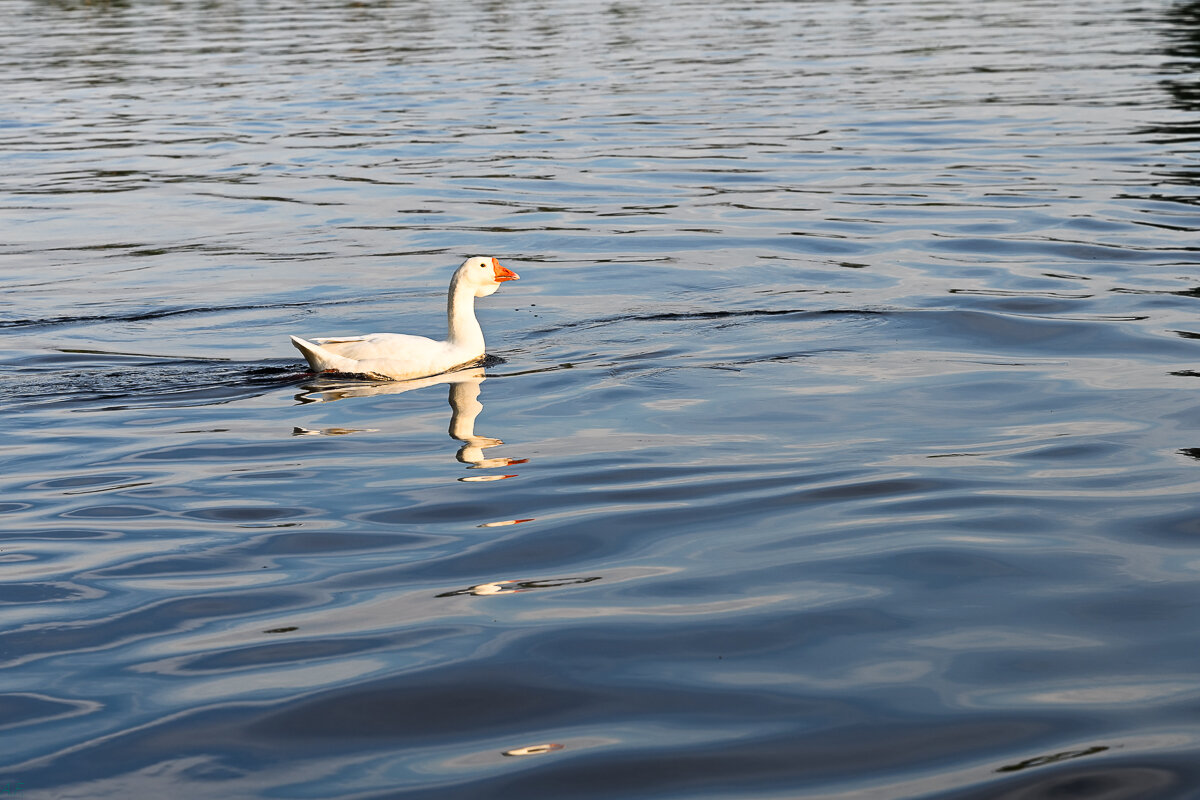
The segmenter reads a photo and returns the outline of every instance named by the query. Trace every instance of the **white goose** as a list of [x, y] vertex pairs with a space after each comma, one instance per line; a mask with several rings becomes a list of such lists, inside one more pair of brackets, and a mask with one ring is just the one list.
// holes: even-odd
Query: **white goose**
[[290, 337], [293, 344], [304, 356], [313, 371], [365, 376], [374, 379], [404, 380], [440, 374], [478, 361], [485, 353], [484, 336], [474, 313], [474, 298], [492, 295], [504, 281], [519, 279], [517, 274], [500, 265], [496, 258], [475, 257], [465, 260], [451, 278], [447, 301], [448, 335], [445, 341], [436, 341], [425, 337], [402, 334], [377, 333], [358, 336], [319, 338], [308, 341], [295, 336]]

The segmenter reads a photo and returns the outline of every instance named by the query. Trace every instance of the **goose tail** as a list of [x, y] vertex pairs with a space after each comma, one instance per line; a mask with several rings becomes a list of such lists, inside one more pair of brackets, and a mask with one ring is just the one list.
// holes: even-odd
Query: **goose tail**
[[357, 361], [333, 353], [313, 343], [296, 336], [290, 336], [292, 344], [298, 349], [314, 372], [336, 371], [346, 373], [357, 373]]

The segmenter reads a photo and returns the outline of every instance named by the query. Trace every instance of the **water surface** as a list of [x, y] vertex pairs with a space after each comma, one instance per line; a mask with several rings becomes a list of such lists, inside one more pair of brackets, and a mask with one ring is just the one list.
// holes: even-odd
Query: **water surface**
[[[0, 495], [0, 789], [31, 798], [906, 798], [1195, 797], [1200, 775], [1195, 616], [1200, 589], [1200, 376], [1196, 153], [1200, 3], [1102, 1], [1077, 8], [1036, 2], [543, 2], [181, 3], [0, 0], [0, 220], [0, 418], [6, 467]], [[448, 274], [467, 255], [494, 255], [523, 276], [477, 304], [492, 356], [483, 368], [423, 382], [374, 384], [307, 375], [286, 337], [385, 330], [440, 335]]]

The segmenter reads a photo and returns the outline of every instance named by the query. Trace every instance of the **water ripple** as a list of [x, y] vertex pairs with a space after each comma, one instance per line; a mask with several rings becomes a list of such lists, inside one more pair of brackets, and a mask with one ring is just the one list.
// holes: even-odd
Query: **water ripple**
[[[378, 1], [201, 5], [0, 0], [3, 262], [0, 313], [5, 470], [0, 535], [0, 727], [12, 734], [0, 791], [37, 798], [158, 796], [491, 798], [500, 796], [818, 798], [1185, 797], [1198, 782], [1191, 615], [1200, 561], [1193, 503], [1197, 479], [1196, 128], [1200, 15], [1191, 0], [1067, 7], [1017, 0], [988, 3], [679, 2], [672, 5]], [[306, 330], [443, 333], [447, 271], [465, 256], [487, 253], [518, 266], [523, 279], [478, 304], [490, 356], [480, 368], [417, 382], [377, 383], [306, 374], [285, 335]]]

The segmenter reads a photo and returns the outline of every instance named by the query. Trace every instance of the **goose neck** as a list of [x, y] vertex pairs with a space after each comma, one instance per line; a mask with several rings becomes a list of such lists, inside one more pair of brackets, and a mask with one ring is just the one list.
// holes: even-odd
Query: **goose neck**
[[456, 277], [452, 282], [448, 293], [447, 308], [448, 341], [456, 346], [469, 347], [482, 353], [484, 349], [483, 334], [474, 312], [474, 292], [472, 287], [465, 282], [460, 282]]

